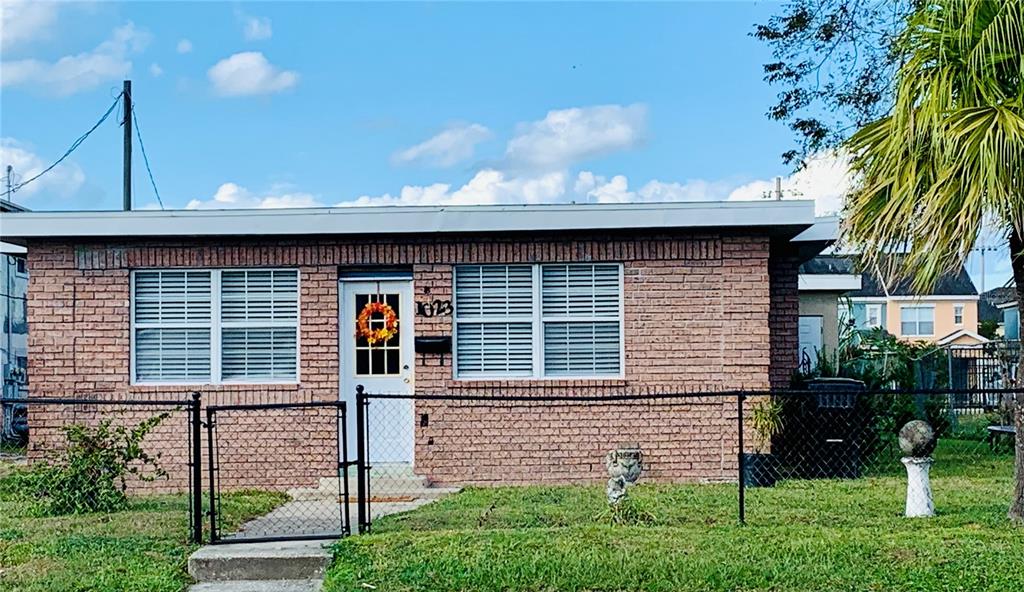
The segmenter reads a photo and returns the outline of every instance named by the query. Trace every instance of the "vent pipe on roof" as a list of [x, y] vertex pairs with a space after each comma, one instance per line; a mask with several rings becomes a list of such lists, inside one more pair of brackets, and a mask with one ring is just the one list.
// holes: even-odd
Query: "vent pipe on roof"
[[775, 199], [781, 201], [783, 197], [782, 188], [782, 177], [778, 175], [775, 179], [775, 192], [774, 190]]

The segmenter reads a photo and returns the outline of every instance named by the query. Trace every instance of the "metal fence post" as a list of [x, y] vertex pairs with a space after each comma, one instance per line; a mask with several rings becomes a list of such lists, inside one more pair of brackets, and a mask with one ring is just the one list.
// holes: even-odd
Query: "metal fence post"
[[356, 385], [356, 392], [356, 451], [357, 457], [356, 462], [357, 472], [356, 476], [357, 482], [356, 486], [357, 492], [357, 529], [360, 534], [367, 532], [369, 516], [367, 510], [368, 503], [366, 481], [366, 442], [365, 423], [366, 401], [363, 385]]
[[192, 482], [191, 501], [192, 508], [191, 521], [191, 533], [192, 543], [202, 544], [202, 525], [203, 521], [202, 502], [202, 462], [201, 431], [202, 427], [201, 412], [201, 394], [193, 391], [190, 406], [192, 464]]
[[744, 417], [743, 406], [746, 395], [740, 391], [737, 395], [738, 446], [738, 491], [739, 521], [741, 525], [745, 525], [745, 465], [744, 442]]
[[208, 405], [206, 410], [209, 463], [208, 467], [209, 477], [209, 505], [210, 527], [210, 542], [213, 543], [217, 541], [217, 513], [215, 493], [215, 473], [216, 469], [215, 464], [214, 442], [215, 438], [215, 420], [214, 409]]
[[342, 481], [341, 485], [343, 493], [342, 524], [343, 536], [351, 535], [350, 511], [349, 507], [350, 503], [350, 492], [349, 469], [351, 465], [348, 456], [349, 454], [347, 440], [348, 435], [347, 428], [347, 406], [345, 402], [341, 400], [339, 411], [338, 429], [341, 442], [340, 452], [341, 458], [338, 464], [339, 468], [343, 472], [341, 476]]

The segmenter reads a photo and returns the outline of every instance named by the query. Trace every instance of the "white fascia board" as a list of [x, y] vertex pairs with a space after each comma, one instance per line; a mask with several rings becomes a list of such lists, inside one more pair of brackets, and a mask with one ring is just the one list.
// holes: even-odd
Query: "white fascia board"
[[860, 274], [799, 274], [798, 279], [798, 289], [801, 291], [839, 291], [844, 292], [858, 290], [863, 286]]
[[830, 242], [838, 241], [840, 220], [839, 216], [829, 216], [825, 217], [816, 217], [811, 227], [805, 230], [793, 238], [791, 242], [817, 242], [821, 241]]
[[[974, 332], [964, 329], [960, 329], [940, 339], [935, 343], [938, 345], [947, 345], [960, 338], [966, 336], [979, 341], [979, 345], [981, 344], [988, 343], [990, 340]], [[973, 345], [963, 345], [959, 347], [977, 347]]]
[[875, 296], [869, 297], [861, 296], [851, 297], [850, 300], [856, 303], [882, 303], [890, 301], [903, 302], [916, 302], [924, 304], [931, 302], [964, 302], [979, 301], [979, 295], [930, 295], [928, 296]]
[[5, 213], [0, 216], [0, 229], [6, 241], [64, 237], [119, 237], [334, 235], [356, 234], [365, 235], [599, 230], [688, 229], [742, 227], [788, 227], [792, 233], [810, 227], [814, 221], [812, 200], [787, 201], [735, 201], [645, 204], [567, 204], [551, 205], [363, 207], [311, 208], [296, 209], [67, 212], [39, 212]]
[[28, 253], [25, 247], [5, 242], [0, 241], [0, 253], [5, 254], [12, 254], [19, 255]]
[[1013, 308], [1017, 308], [1017, 302], [1013, 301], [1007, 302], [995, 305], [996, 308], [1001, 310]]

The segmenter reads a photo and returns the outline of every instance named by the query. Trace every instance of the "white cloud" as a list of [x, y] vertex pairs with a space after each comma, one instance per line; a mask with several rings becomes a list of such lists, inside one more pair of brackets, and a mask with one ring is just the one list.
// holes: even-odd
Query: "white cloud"
[[609, 179], [588, 171], [580, 171], [574, 186], [574, 191], [581, 201], [593, 203], [665, 202], [719, 201], [726, 198], [733, 185], [726, 182], [711, 182], [703, 180], [692, 180], [682, 183], [651, 180], [635, 191], [630, 191], [628, 179], [623, 175], [617, 175]]
[[[47, 194], [65, 197], [72, 195], [82, 186], [85, 180], [85, 174], [76, 163], [65, 161], [34, 181], [21, 188], [9, 199], [18, 200], [40, 194]], [[31, 151], [29, 147], [12, 138], [0, 138], [0, 172], [5, 172], [8, 165], [12, 166], [14, 175], [14, 184], [25, 181], [39, 174], [50, 164]]]
[[188, 39], [182, 39], [177, 42], [176, 49], [177, 53], [181, 54], [185, 54], [189, 53], [193, 50], [193, 46], [192, 42]]
[[264, 193], [254, 193], [244, 187], [230, 181], [219, 186], [213, 197], [207, 200], [192, 199], [184, 209], [221, 209], [244, 208], [291, 208], [314, 207], [322, 205], [314, 195], [304, 192], [292, 191], [290, 187], [284, 186], [277, 186]]
[[479, 124], [471, 124], [455, 124], [423, 142], [396, 152], [392, 157], [392, 161], [397, 164], [421, 164], [433, 166], [450, 166], [469, 159], [473, 157], [476, 145], [492, 137], [490, 130]]
[[132, 63], [128, 56], [139, 52], [149, 43], [150, 35], [144, 31], [138, 30], [131, 22], [115, 29], [111, 37], [91, 51], [65, 56], [52, 63], [34, 59], [13, 60], [3, 62], [0, 69], [0, 87], [29, 86], [60, 96], [64, 96], [91, 89], [109, 81], [120, 80], [132, 70]]
[[150, 65], [149, 69], [150, 73], [153, 77], [160, 77], [163, 73], [163, 69], [159, 64], [154, 62]]
[[[848, 157], [832, 154], [822, 154], [810, 158], [802, 169], [782, 179], [783, 199], [811, 199], [815, 201], [816, 214], [821, 215], [839, 214], [842, 210], [844, 197], [852, 186], [852, 176], [850, 171]], [[751, 200], [764, 199], [772, 194], [775, 188], [775, 180], [756, 180], [738, 187], [730, 193], [728, 200]]]
[[58, 4], [54, 2], [45, 2], [37, 0], [3, 0], [0, 4], [0, 48], [8, 50], [16, 46], [48, 35], [48, 29], [56, 21]]
[[271, 20], [266, 17], [260, 17], [249, 15], [237, 8], [235, 12], [236, 17], [243, 26], [243, 34], [246, 40], [253, 41], [268, 39], [272, 37], [272, 29]]
[[529, 203], [548, 203], [562, 201], [566, 198], [566, 175], [563, 171], [524, 177], [510, 177], [504, 172], [492, 169], [483, 169], [466, 183], [453, 191], [449, 184], [440, 183], [424, 186], [408, 185], [403, 187], [397, 195], [362, 196], [352, 201], [340, 202], [337, 206], [427, 205], [451, 205]]
[[240, 52], [220, 61], [208, 70], [208, 76], [216, 93], [221, 96], [244, 96], [276, 93], [293, 87], [297, 84], [299, 76], [296, 72], [283, 70], [271, 64], [261, 52]]
[[647, 110], [644, 105], [637, 104], [629, 106], [607, 105], [549, 111], [543, 120], [518, 125], [517, 134], [508, 142], [505, 158], [510, 166], [551, 170], [565, 167], [576, 162], [635, 147], [642, 142], [646, 128]]

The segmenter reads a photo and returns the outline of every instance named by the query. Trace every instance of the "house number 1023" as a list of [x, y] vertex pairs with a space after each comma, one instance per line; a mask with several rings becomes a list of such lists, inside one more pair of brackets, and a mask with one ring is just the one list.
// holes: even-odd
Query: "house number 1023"
[[417, 302], [417, 316], [425, 317], [446, 316], [452, 316], [454, 309], [451, 300], [435, 300], [428, 302]]

